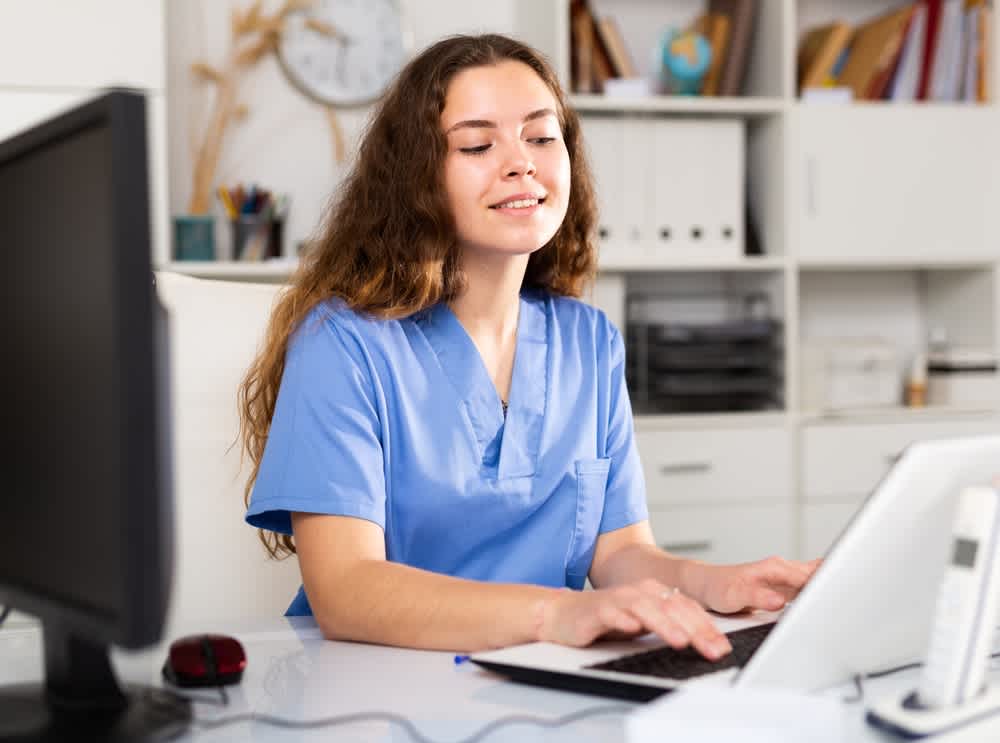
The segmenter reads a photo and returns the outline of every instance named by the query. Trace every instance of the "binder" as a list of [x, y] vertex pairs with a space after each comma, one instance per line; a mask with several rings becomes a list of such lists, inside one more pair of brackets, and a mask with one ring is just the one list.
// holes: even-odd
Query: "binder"
[[624, 212], [625, 166], [623, 156], [625, 145], [624, 120], [618, 116], [587, 115], [581, 118], [583, 134], [593, 179], [598, 212], [598, 221], [596, 241], [599, 263], [606, 265], [620, 262], [622, 253], [628, 248], [625, 238], [625, 216]]
[[652, 200], [649, 211], [655, 238], [650, 251], [651, 263], [658, 265], [710, 260], [740, 259], [744, 253], [745, 122], [741, 119], [686, 119], [660, 121], [652, 130], [651, 167], [653, 178]]
[[582, 118], [584, 137], [594, 178], [599, 215], [597, 238], [600, 266], [605, 269], [654, 268], [688, 263], [742, 258], [744, 251], [745, 218], [744, 211], [745, 139], [744, 120], [694, 119], [681, 120], [607, 115], [589, 115]]

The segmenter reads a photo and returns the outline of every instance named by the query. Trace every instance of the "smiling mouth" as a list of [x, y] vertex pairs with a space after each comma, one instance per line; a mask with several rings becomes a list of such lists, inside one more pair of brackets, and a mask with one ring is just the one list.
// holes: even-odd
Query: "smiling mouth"
[[511, 208], [515, 209], [522, 208], [529, 208], [534, 206], [543, 204], [547, 197], [539, 197], [541, 198], [523, 199], [518, 199], [493, 205], [488, 208], [492, 209]]

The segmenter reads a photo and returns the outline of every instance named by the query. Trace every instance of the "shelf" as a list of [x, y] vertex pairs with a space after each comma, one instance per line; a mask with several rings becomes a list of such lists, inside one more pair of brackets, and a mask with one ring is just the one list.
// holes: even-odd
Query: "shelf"
[[786, 256], [748, 256], [736, 259], [692, 261], [669, 263], [660, 262], [656, 263], [616, 263], [599, 261], [598, 267], [600, 272], [610, 273], [670, 271], [695, 272], [742, 272], [765, 271], [782, 271], [790, 264]]
[[298, 262], [281, 260], [258, 263], [244, 263], [232, 261], [177, 261], [163, 264], [157, 269], [201, 278], [238, 280], [245, 281], [250, 280], [271, 281], [288, 279], [297, 266]]
[[995, 257], [983, 256], [914, 257], [910, 256], [895, 258], [880, 257], [872, 260], [853, 257], [840, 258], [834, 257], [823, 258], [817, 257], [798, 258], [797, 264], [802, 270], [817, 271], [848, 271], [852, 270], [867, 271], [917, 270], [926, 269], [988, 269], [1000, 264], [1000, 250]]
[[951, 421], [957, 417], [980, 418], [1000, 415], [1000, 409], [992, 408], [987, 405], [971, 406], [929, 406], [921, 408], [909, 408], [905, 407], [887, 408], [855, 409], [836, 412], [802, 412], [797, 415], [798, 422], [803, 425], [820, 424], [863, 423], [926, 422]]
[[569, 97], [570, 105], [580, 112], [616, 112], [661, 113], [721, 116], [767, 116], [779, 113], [785, 110], [785, 101], [779, 98], [743, 97], [656, 96], [632, 97], [609, 97], [601, 95], [574, 94]]
[[785, 411], [766, 411], [764, 412], [701, 413], [667, 415], [653, 414], [635, 414], [634, 419], [636, 431], [648, 431], [686, 429], [722, 429], [776, 427], [786, 425], [790, 419]]

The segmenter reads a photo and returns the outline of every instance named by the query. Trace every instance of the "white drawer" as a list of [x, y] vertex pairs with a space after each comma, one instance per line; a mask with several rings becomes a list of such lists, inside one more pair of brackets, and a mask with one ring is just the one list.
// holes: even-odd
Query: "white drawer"
[[736, 430], [686, 430], [637, 432], [636, 437], [645, 477], [648, 505], [702, 504], [763, 499], [786, 500], [792, 497], [789, 435], [786, 428], [749, 428]]
[[794, 533], [793, 520], [793, 503], [787, 502], [751, 505], [677, 508], [650, 510], [650, 522], [657, 544], [662, 548], [678, 556], [714, 563], [733, 563], [751, 561], [774, 555], [792, 558]]
[[802, 506], [800, 521], [800, 543], [801, 551], [800, 558], [806, 560], [825, 555], [864, 502], [863, 498], [849, 501], [824, 503], [807, 503]]
[[1000, 424], [995, 417], [962, 421], [940, 422], [825, 425], [807, 427], [803, 430], [802, 471], [802, 485], [805, 498], [854, 498], [866, 496], [876, 485], [908, 445], [916, 440], [979, 435], [1000, 432]]

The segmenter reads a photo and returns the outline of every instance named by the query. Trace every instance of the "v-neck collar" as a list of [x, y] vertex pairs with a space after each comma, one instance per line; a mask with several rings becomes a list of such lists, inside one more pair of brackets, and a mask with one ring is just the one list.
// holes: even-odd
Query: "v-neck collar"
[[482, 458], [502, 428], [497, 479], [532, 476], [535, 471], [547, 398], [548, 366], [548, 315], [546, 298], [525, 292], [521, 294], [515, 353], [506, 419], [504, 419], [500, 398], [473, 341], [447, 304], [441, 302], [420, 315], [417, 320], [436, 355], [443, 372], [449, 379], [466, 411]]

